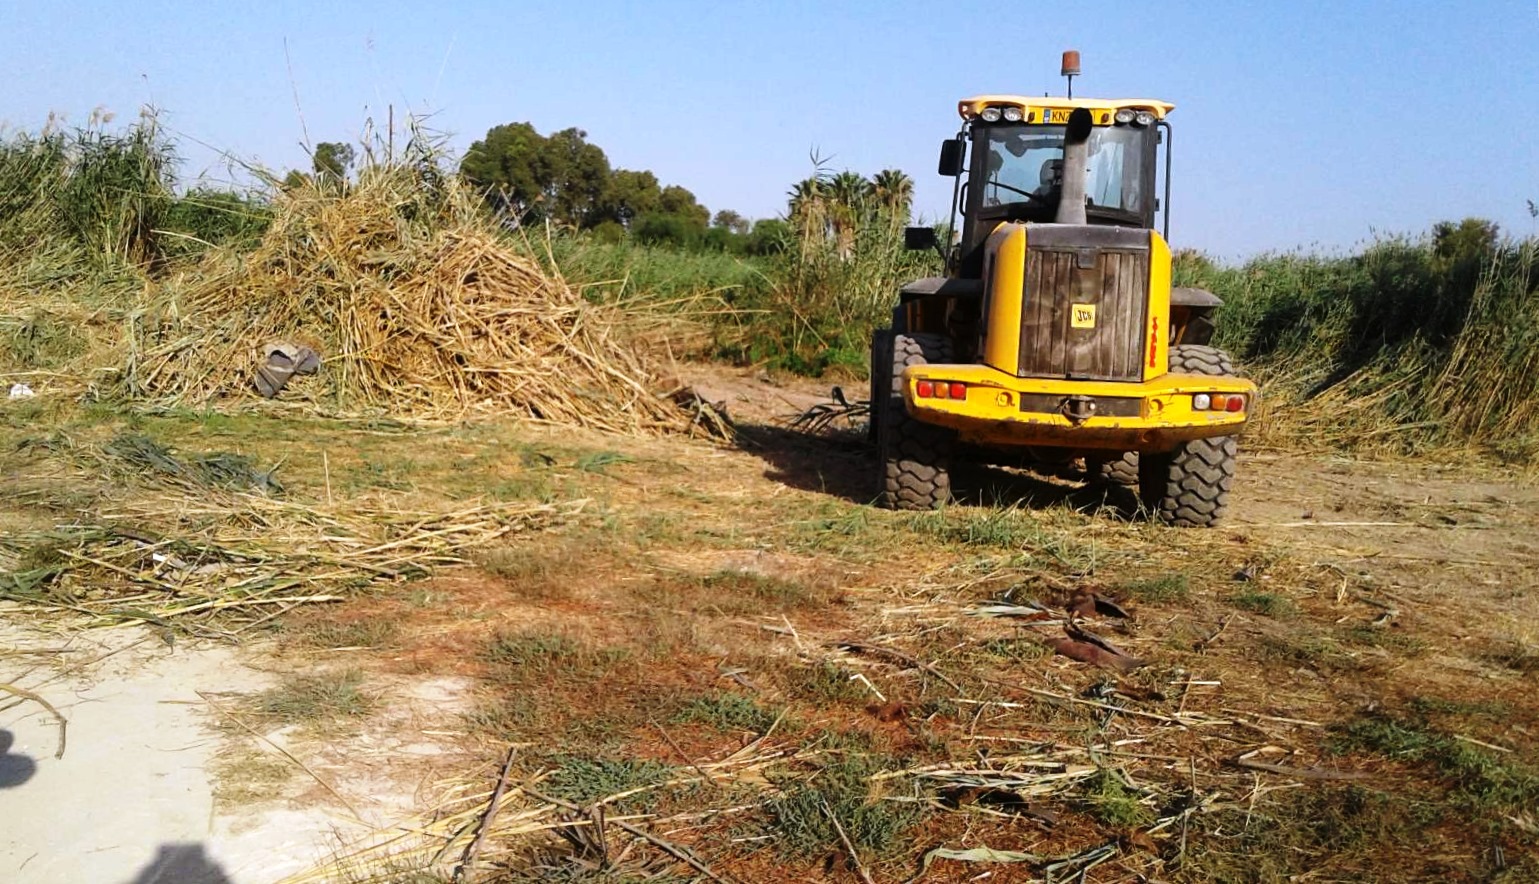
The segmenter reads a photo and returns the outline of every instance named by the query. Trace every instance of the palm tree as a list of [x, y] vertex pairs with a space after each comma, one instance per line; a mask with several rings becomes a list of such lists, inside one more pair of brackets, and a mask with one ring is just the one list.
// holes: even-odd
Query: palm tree
[[887, 169], [879, 172], [872, 178], [874, 197], [879, 207], [885, 211], [894, 227], [906, 225], [910, 217], [913, 195], [913, 180], [899, 169]]
[[825, 197], [824, 181], [817, 177], [811, 177], [795, 184], [788, 193], [789, 202], [788, 216], [793, 219], [797, 219], [813, 213], [819, 208]]
[[829, 205], [829, 220], [840, 257], [845, 260], [852, 256], [857, 232], [862, 221], [867, 217], [873, 191], [872, 183], [857, 173], [847, 170], [830, 178], [827, 185]]

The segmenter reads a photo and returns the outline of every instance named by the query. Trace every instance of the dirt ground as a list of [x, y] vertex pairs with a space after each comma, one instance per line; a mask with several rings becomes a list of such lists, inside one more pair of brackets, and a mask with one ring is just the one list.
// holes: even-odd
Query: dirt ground
[[[1378, 462], [1247, 446], [1227, 522], [1210, 532], [1162, 529], [1118, 512], [1127, 502], [1068, 477], [981, 466], [959, 471], [960, 504], [937, 516], [885, 513], [868, 506], [874, 460], [855, 419], [814, 435], [786, 419], [828, 400], [826, 385], [703, 366], [684, 378], [739, 425], [738, 439], [624, 437], [498, 424], [367, 435], [329, 424], [282, 436], [249, 427], [173, 415], [134, 424], [187, 450], [235, 449], [284, 468], [291, 499], [332, 499], [355, 487], [466, 500], [484, 495], [591, 501], [571, 525], [510, 537], [422, 580], [377, 582], [345, 601], [302, 606], [236, 645], [196, 639], [156, 623], [81, 632], [67, 614], [11, 604], [0, 644], [0, 680], [50, 701], [69, 722], [67, 747], [49, 711], [20, 697], [0, 703], [0, 877], [13, 881], [446, 881], [457, 867], [488, 880], [1091, 880], [1538, 880], [1539, 714], [1539, 489], [1521, 476], [1466, 459]], [[11, 458], [1, 471], [0, 535], [81, 516], [8, 493], [46, 479], [39, 459]], [[1073, 627], [1093, 633], [1142, 665], [1082, 662], [1064, 636]], [[13, 419], [7, 444], [36, 433]], [[116, 417], [75, 434], [111, 433]]]

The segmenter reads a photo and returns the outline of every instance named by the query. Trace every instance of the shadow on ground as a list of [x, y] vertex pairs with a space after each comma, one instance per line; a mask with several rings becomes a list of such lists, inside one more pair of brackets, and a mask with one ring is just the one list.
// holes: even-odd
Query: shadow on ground
[[[765, 477], [798, 489], [828, 494], [859, 505], [873, 504], [877, 496], [878, 459], [862, 428], [809, 433], [789, 427], [770, 424], [738, 424], [738, 446], [767, 462]], [[1135, 518], [1138, 508], [1135, 495], [1126, 488], [1086, 485], [1083, 472], [1073, 467], [1028, 467], [1023, 463], [997, 464], [982, 462], [981, 452], [960, 451], [953, 465], [953, 495], [959, 504], [991, 507], [1016, 506], [1034, 510], [1064, 507], [1085, 514], [1104, 514], [1123, 519]]]
[[13, 754], [9, 751], [14, 742], [14, 735], [8, 730], [0, 729], [0, 788], [8, 788], [18, 786], [30, 780], [37, 770], [37, 763], [30, 757], [20, 754]]
[[186, 843], [169, 843], [160, 845], [155, 856], [128, 884], [232, 884], [220, 865], [208, 856], [203, 844], [190, 842]]

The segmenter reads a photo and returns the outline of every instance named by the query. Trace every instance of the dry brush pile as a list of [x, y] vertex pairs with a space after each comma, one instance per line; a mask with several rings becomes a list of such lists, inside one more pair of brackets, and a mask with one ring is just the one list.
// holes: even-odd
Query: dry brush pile
[[74, 613], [93, 623], [148, 621], [227, 636], [301, 602], [334, 600], [341, 591], [459, 561], [461, 550], [507, 533], [564, 522], [581, 505], [402, 499], [316, 501], [284, 495], [260, 482], [228, 486], [221, 470], [244, 465], [143, 447], [78, 443], [46, 430], [72, 401], [128, 403], [131, 410], [243, 408], [259, 402], [255, 371], [276, 343], [312, 348], [321, 358], [318, 372], [289, 382], [274, 407], [281, 413], [382, 416], [427, 422], [499, 415], [624, 434], [686, 430], [692, 424], [644, 339], [651, 326], [625, 304], [593, 303], [498, 222], [442, 163], [430, 140], [416, 137], [398, 154], [367, 162], [354, 183], [322, 178], [272, 186], [270, 199], [234, 200], [232, 211], [260, 213], [240, 220], [240, 236], [210, 239], [191, 251], [169, 218], [197, 200], [173, 195], [172, 156], [149, 120], [122, 139], [87, 130], [74, 137], [53, 134], [0, 141], [0, 393], [21, 382], [37, 390], [37, 403], [1, 403], [20, 451], [0, 478], [4, 498], [33, 525], [47, 526], [0, 536], [0, 596], [39, 609]]
[[287, 341], [314, 348], [323, 358], [319, 375], [288, 392], [333, 409], [370, 410], [427, 418], [510, 412], [538, 420], [630, 433], [679, 425], [679, 411], [665, 396], [659, 372], [628, 337], [624, 310], [588, 302], [558, 274], [549, 274], [509, 242], [456, 178], [441, 175], [427, 160], [369, 167], [352, 187], [307, 183], [279, 196], [273, 224], [256, 250], [213, 254], [135, 318], [128, 384], [136, 396], [200, 406], [255, 394], [252, 380], [266, 344]]

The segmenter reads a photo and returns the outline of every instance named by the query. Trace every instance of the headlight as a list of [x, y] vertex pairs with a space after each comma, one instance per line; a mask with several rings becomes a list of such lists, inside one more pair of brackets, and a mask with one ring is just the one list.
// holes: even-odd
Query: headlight
[[1152, 125], [1155, 121], [1155, 117], [1151, 112], [1145, 111], [1141, 111], [1136, 114], [1134, 121], [1138, 126], [1147, 126]]
[[1000, 120], [1002, 115], [1001, 107], [991, 106], [983, 109], [979, 115], [982, 120], [992, 123]]
[[1023, 117], [1022, 109], [1018, 107], [1007, 107], [1002, 110], [1003, 119], [1008, 122], [1017, 123], [1022, 121]]
[[1119, 109], [1114, 116], [1115, 123], [1124, 125], [1133, 122], [1135, 118], [1135, 112], [1130, 109]]

